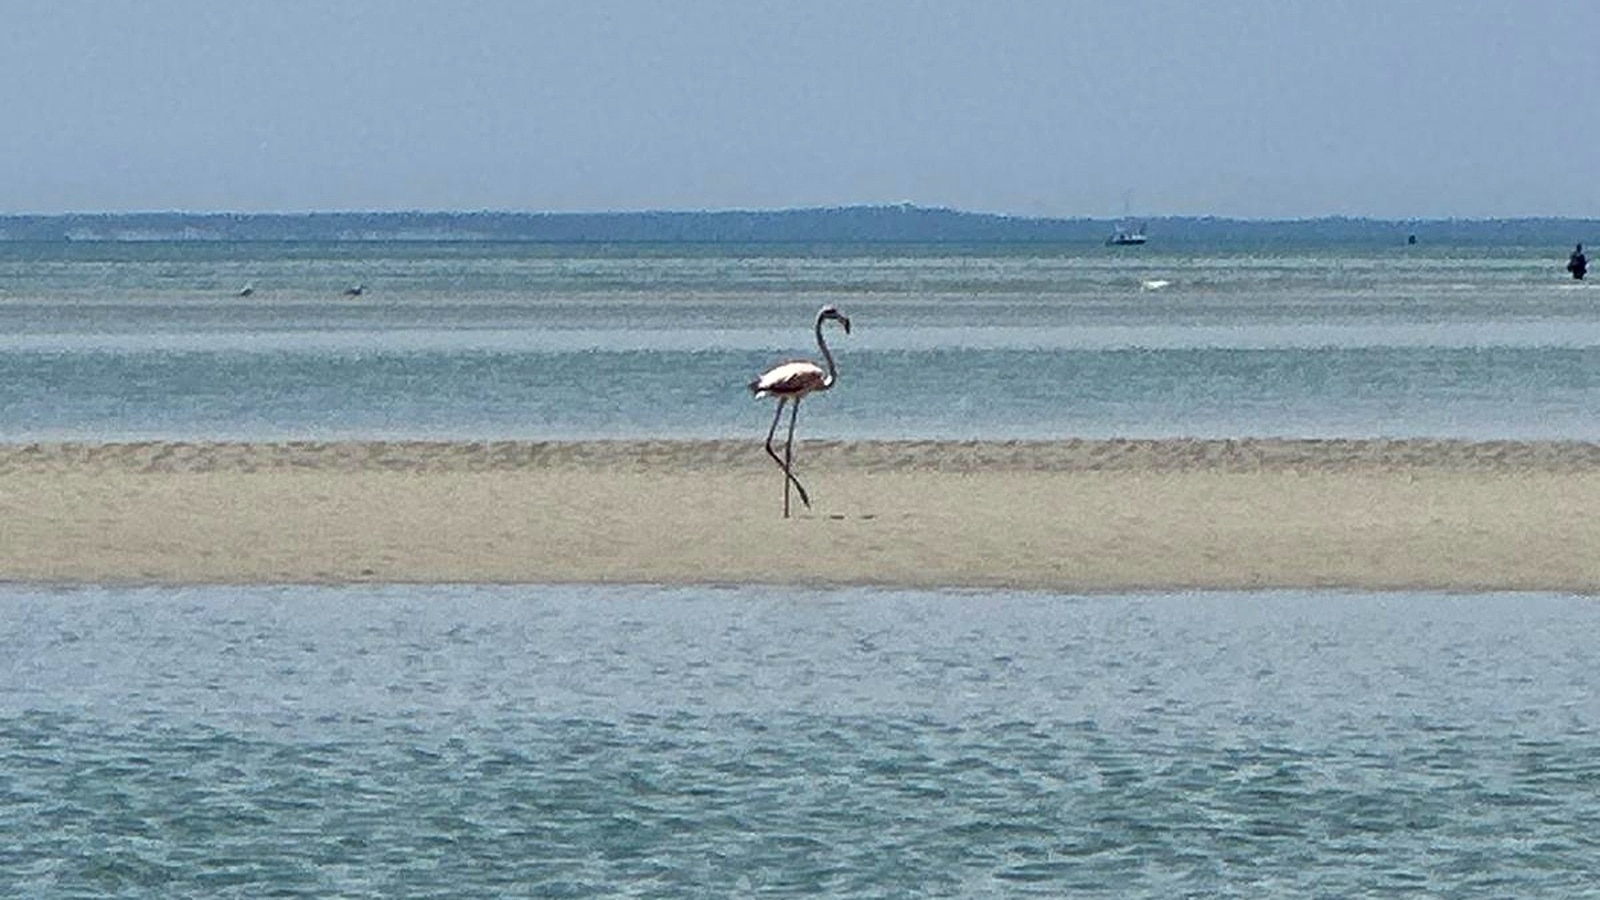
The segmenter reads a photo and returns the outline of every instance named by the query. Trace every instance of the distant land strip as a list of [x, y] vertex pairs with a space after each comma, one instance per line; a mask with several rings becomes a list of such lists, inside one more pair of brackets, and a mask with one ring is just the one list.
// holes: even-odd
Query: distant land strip
[[[253, 213], [195, 212], [64, 213], [0, 215], [0, 242], [484, 241], [566, 243], [840, 244], [845, 243], [980, 244], [1100, 244], [1121, 220], [1103, 217], [1032, 217], [897, 204], [766, 210], [575, 212], [464, 211]], [[1600, 219], [1543, 218], [1469, 219], [1379, 219], [1343, 216], [1274, 220], [1236, 219], [1206, 216], [1139, 217], [1153, 247], [1194, 245], [1357, 244], [1399, 247], [1415, 237], [1419, 246], [1563, 246], [1600, 238]]]

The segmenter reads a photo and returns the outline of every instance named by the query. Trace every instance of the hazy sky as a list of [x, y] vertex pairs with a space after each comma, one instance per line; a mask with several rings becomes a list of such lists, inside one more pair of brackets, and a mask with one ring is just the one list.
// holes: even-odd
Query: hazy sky
[[1593, 90], [1600, 72], [1600, 1], [1371, 0], [1367, 2], [1180, 0], [946, 0], [788, 0], [316, 2], [0, 0], [0, 212], [171, 210], [264, 211], [417, 209], [592, 210], [772, 208], [898, 202], [1025, 215], [1120, 216], [1129, 197], [1135, 215], [1464, 217], [1600, 215], [1600, 112]]

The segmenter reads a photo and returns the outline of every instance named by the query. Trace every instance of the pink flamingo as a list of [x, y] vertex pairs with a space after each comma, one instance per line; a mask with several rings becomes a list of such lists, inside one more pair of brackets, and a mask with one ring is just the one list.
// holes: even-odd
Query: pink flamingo
[[[784, 517], [790, 517], [790, 484], [798, 491], [800, 498], [808, 509], [810, 504], [806, 490], [792, 471], [792, 448], [799, 402], [809, 394], [830, 389], [837, 379], [837, 367], [823, 336], [822, 326], [827, 319], [839, 322], [847, 335], [851, 332], [850, 320], [834, 306], [826, 305], [817, 314], [815, 325], [816, 342], [827, 365], [826, 370], [811, 360], [787, 361], [763, 373], [747, 385], [757, 398], [773, 396], [779, 400], [765, 444], [766, 452], [785, 472]], [[773, 446], [773, 439], [786, 404], [792, 404], [784, 455], [780, 459]]]

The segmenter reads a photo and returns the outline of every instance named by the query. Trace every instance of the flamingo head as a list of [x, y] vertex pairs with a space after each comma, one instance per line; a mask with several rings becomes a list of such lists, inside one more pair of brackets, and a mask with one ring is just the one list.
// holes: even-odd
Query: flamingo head
[[818, 315], [818, 324], [826, 320], [831, 320], [838, 321], [842, 326], [846, 334], [850, 334], [851, 328], [850, 319], [842, 313], [834, 305], [827, 305], [821, 309]]

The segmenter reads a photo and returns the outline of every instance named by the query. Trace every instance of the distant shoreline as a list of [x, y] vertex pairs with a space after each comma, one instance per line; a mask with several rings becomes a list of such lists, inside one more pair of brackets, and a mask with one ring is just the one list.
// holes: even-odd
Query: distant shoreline
[[[1102, 244], [1123, 219], [1108, 217], [1029, 217], [902, 205], [765, 210], [577, 212], [451, 211], [258, 213], [180, 212], [74, 213], [0, 215], [0, 243], [143, 242], [317, 242], [464, 241], [551, 243], [825, 244], [834, 243], [996, 244]], [[1296, 219], [1235, 219], [1210, 216], [1155, 216], [1138, 218], [1152, 248], [1202, 245], [1343, 244], [1402, 246], [1415, 236], [1418, 246], [1568, 246], [1575, 242], [1600, 239], [1600, 220], [1545, 217], [1483, 219], [1382, 219], [1336, 216]], [[1143, 248], [1107, 248], [1110, 252], [1139, 253]]]
[[710, 441], [13, 444], [0, 446], [0, 581], [61, 584], [476, 583], [747, 583], [1027, 589], [1069, 592], [1283, 588], [1462, 591], [1557, 591], [1600, 595], [1600, 444], [1579, 442], [1192, 440], [1035, 441], [1031, 442], [805, 442], [795, 464], [816, 505], [782, 519], [782, 476], [754, 441]]

